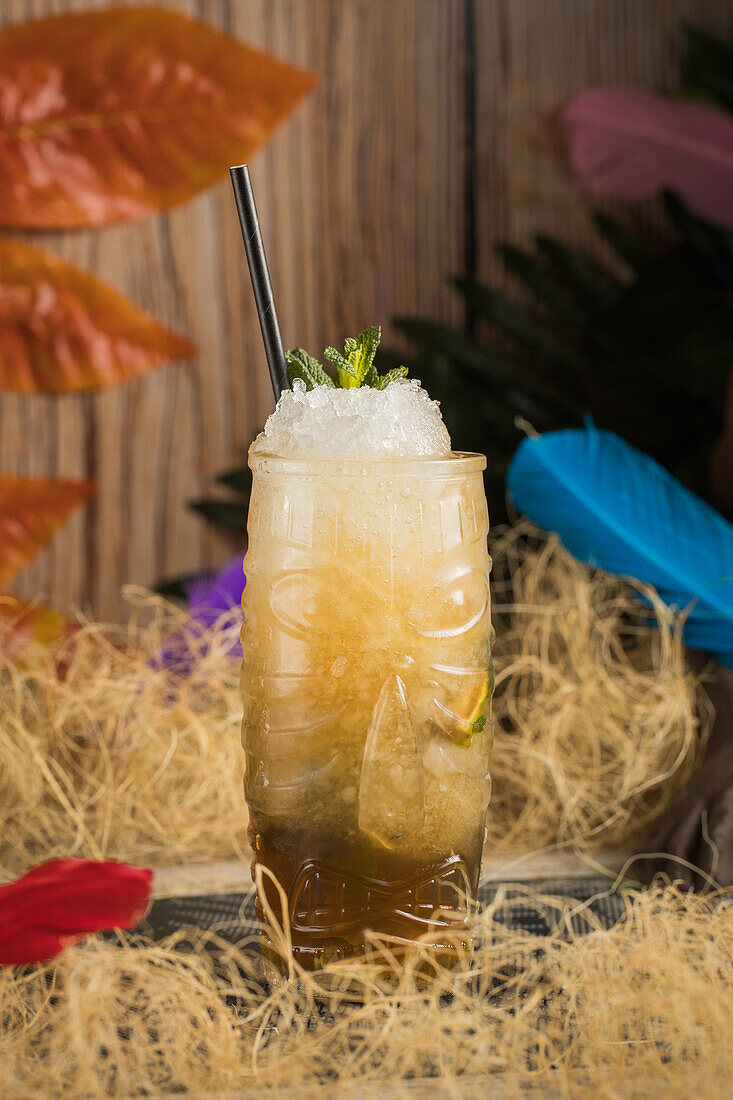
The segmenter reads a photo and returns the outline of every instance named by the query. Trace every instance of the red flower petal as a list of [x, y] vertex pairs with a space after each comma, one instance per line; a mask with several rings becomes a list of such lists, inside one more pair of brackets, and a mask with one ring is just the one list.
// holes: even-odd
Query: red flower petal
[[70, 859], [51, 861], [34, 868], [16, 881], [0, 887], [0, 965], [23, 965], [47, 960], [61, 951], [65, 946], [88, 933], [116, 927], [130, 928], [140, 920], [148, 904], [152, 879], [152, 870], [135, 868], [125, 864]]

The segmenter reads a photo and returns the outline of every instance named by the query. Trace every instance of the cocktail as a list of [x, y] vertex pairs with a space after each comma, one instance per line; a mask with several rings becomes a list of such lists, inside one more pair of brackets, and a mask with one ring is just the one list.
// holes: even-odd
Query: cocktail
[[272, 911], [288, 923], [293, 956], [307, 970], [366, 951], [373, 933], [403, 951], [425, 932], [438, 947], [443, 930], [451, 941], [465, 924], [477, 887], [489, 795], [490, 702], [493, 685], [487, 541], [488, 518], [483, 486], [483, 456], [453, 452], [436, 404], [413, 382], [399, 377], [377, 385], [336, 388], [327, 383], [295, 381], [249, 453], [253, 477], [244, 599], [243, 664], [245, 783], [255, 864], [268, 872], [261, 878], [260, 915]]

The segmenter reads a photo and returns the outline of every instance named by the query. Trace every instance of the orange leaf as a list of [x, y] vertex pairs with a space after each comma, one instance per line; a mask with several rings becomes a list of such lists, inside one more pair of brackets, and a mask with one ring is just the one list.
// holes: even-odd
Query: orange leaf
[[73, 227], [139, 218], [187, 200], [222, 177], [230, 164], [248, 159], [313, 84], [315, 75], [288, 65], [176, 12], [141, 7], [112, 9], [51, 17], [0, 29], [0, 224], [23, 226]]
[[16, 240], [0, 239], [0, 389], [57, 393], [96, 389], [121, 382], [169, 360], [194, 355], [195, 345], [166, 328], [110, 286], [50, 254]]
[[15, 573], [26, 565], [51, 539], [75, 507], [88, 498], [94, 491], [94, 482], [62, 479], [39, 479], [0, 474], [0, 586], [4, 585]]

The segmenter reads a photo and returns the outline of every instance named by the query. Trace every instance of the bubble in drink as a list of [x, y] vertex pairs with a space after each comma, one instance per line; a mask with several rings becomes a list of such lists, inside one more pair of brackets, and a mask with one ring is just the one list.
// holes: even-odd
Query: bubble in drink
[[[421, 933], [461, 928], [476, 890], [489, 794], [490, 700], [493, 685], [487, 543], [488, 522], [480, 456], [454, 454], [437, 404], [413, 381], [398, 380], [381, 389], [296, 386], [284, 394], [249, 456], [254, 475], [244, 598], [243, 663], [245, 782], [255, 860], [274, 873], [286, 893], [293, 953], [306, 968], [364, 951], [373, 932], [406, 949]], [[279, 895], [265, 885], [266, 899], [277, 913], [280, 909]]]

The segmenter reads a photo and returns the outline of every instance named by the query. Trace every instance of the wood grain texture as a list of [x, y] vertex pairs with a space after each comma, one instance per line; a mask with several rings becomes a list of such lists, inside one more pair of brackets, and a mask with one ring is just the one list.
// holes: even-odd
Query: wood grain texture
[[[489, 854], [487, 849], [482, 862], [481, 883], [536, 882], [542, 880], [573, 880], [606, 875], [610, 886], [633, 860], [633, 854], [629, 849], [603, 849], [588, 856], [561, 849], [529, 854]], [[228, 860], [214, 863], [193, 863], [155, 867], [152, 897], [159, 898], [189, 895], [195, 896], [244, 891], [252, 888], [251, 865], [238, 860]]]
[[[683, 17], [733, 38], [733, 6], [726, 0], [470, 0], [163, 0], [164, 6], [195, 16], [275, 55], [320, 72], [320, 85], [251, 163], [286, 346], [299, 343], [315, 351], [378, 319], [388, 329], [393, 314], [421, 313], [458, 321], [461, 309], [444, 280], [453, 271], [495, 272], [494, 241], [503, 237], [524, 240], [536, 230], [558, 231], [581, 243], [590, 240], [588, 208], [564, 164], [556, 119], [565, 98], [594, 82], [673, 83], [676, 72], [676, 28]], [[0, 470], [23, 475], [97, 478], [101, 492], [15, 582], [14, 590], [26, 596], [44, 595], [60, 606], [81, 605], [103, 618], [118, 619], [125, 614], [121, 588], [126, 582], [151, 585], [166, 575], [216, 566], [236, 547], [184, 508], [187, 499], [210, 490], [213, 473], [239, 460], [273, 404], [236, 216], [227, 183], [168, 215], [103, 230], [32, 234], [32, 241], [94, 272], [199, 344], [200, 355], [99, 395], [61, 398], [0, 394]], [[94, 0], [1, 0], [0, 23], [10, 23], [51, 13], [108, 6]]]

